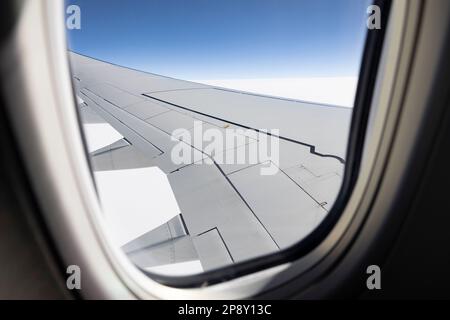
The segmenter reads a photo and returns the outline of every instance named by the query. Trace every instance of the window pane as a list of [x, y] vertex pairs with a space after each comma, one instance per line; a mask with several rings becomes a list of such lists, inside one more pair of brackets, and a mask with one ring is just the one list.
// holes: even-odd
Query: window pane
[[367, 27], [369, 1], [330, 1], [228, 0], [76, 1], [68, 1], [66, 15], [69, 53], [78, 108], [107, 229], [115, 245], [119, 246], [137, 266], [148, 271], [165, 275], [188, 275], [216, 269], [282, 250], [303, 240], [323, 221], [332, 207], [342, 183], [349, 128]]

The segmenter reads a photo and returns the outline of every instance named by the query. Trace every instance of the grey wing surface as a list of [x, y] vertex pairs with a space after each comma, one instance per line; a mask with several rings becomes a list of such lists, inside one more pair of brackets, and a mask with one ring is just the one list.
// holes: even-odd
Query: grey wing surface
[[[205, 271], [277, 251], [295, 244], [314, 230], [331, 208], [341, 186], [351, 109], [252, 94], [180, 80], [130, 69], [86, 57], [70, 52], [76, 94], [80, 100], [79, 106], [82, 123], [107, 123], [124, 137], [89, 154], [95, 172], [101, 171], [150, 167], [157, 167], [166, 174], [180, 210], [179, 215], [123, 245], [123, 249], [134, 263], [147, 270], [160, 266], [197, 260]], [[193, 135], [198, 126], [225, 134], [228, 129], [238, 129], [239, 142], [230, 147], [224, 144], [222, 150], [212, 152], [204, 145], [185, 140], [173, 132], [177, 129], [184, 129]], [[239, 151], [250, 153], [271, 139], [279, 139], [279, 156], [275, 162], [271, 158], [250, 162], [228, 163], [223, 160]], [[172, 149], [180, 142], [191, 151], [192, 162], [179, 164], [173, 162], [171, 155]], [[261, 169], [276, 166], [276, 174], [262, 175]], [[270, 133], [269, 129], [280, 129], [276, 135]], [[149, 190], [148, 200], [153, 196]], [[147, 212], [152, 216], [158, 212]]]

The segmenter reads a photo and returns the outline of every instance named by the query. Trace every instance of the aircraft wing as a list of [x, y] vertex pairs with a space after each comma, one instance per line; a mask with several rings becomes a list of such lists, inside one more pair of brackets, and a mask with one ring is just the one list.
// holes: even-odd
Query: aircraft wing
[[[122, 244], [123, 249], [134, 263], [147, 270], [160, 271], [161, 267], [197, 261], [200, 267], [195, 270], [209, 270], [283, 249], [303, 239], [320, 223], [332, 206], [340, 187], [344, 168], [347, 138], [352, 109], [253, 94], [180, 80], [130, 69], [79, 55], [70, 52], [74, 84], [82, 123], [87, 128], [96, 125], [104, 126], [106, 140], [89, 150], [94, 172], [99, 173], [157, 167], [166, 175], [179, 209], [176, 215], [169, 216], [164, 222], [144, 232], [140, 231], [134, 239]], [[211, 129], [226, 136], [228, 130], [237, 130], [240, 136], [231, 147], [224, 143], [220, 149], [211, 150], [206, 143], [195, 143], [173, 132], [177, 129], [185, 129], [193, 138], [200, 127], [204, 130]], [[222, 160], [241, 152], [248, 154], [270, 140], [279, 138], [279, 161], [271, 161], [228, 163]], [[181, 142], [192, 158], [190, 163], [174, 163], [172, 152]], [[149, 202], [153, 201], [153, 190], [130, 184], [121, 192], [139, 192]], [[276, 174], [263, 175], [261, 169], [276, 165]], [[123, 210], [122, 222], [133, 215]], [[159, 215], [157, 211], [143, 213], [150, 216]], [[279, 129], [278, 134], [271, 134], [270, 129]]]

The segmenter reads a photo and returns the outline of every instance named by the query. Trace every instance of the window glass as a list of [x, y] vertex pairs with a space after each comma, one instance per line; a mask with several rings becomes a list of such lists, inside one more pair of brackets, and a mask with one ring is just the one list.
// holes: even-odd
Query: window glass
[[275, 0], [170, 0], [128, 1], [66, 0], [66, 22], [69, 55], [78, 109], [107, 230], [114, 245], [120, 247], [133, 263], [143, 270], [170, 276], [198, 274], [276, 252], [292, 246], [311, 234], [329, 213], [339, 192], [344, 173], [347, 143], [358, 77], [368, 25], [370, 1], [340, 0], [327, 1]]

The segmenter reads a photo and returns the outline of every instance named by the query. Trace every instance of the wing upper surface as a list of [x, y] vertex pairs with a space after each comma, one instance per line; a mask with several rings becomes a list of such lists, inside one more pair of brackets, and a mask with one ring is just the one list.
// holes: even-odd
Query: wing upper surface
[[[83, 123], [102, 122], [107, 123], [120, 133], [125, 139], [90, 155], [95, 171], [139, 168], [157, 166], [167, 175], [181, 212], [178, 218], [137, 238], [126, 245], [130, 256], [140, 267], [150, 269], [159, 265], [199, 260], [205, 271], [230, 263], [242, 261], [288, 247], [308, 235], [323, 219], [331, 207], [340, 188], [344, 166], [342, 162], [345, 152], [351, 113], [350, 109], [273, 98], [233, 91], [137, 71], [70, 53], [76, 94], [84, 102], [79, 104]], [[262, 176], [259, 168], [269, 165], [266, 161], [254, 163], [225, 164], [218, 160], [239, 150], [248, 152], [263, 142], [248, 132], [274, 128], [280, 130], [279, 157], [277, 174]], [[225, 134], [227, 129], [234, 128], [242, 129], [240, 142], [229, 149], [225, 144], [217, 153], [172, 134], [174, 130], [182, 128], [193, 134], [200, 122], [203, 128], [214, 129]], [[171, 151], [180, 142], [193, 154], [191, 164], [175, 164], [171, 158]], [[175, 224], [181, 231], [171, 234]], [[150, 189], [147, 197], [151, 201], [152, 194]], [[128, 186], [130, 191], [140, 186]], [[203, 163], [206, 158], [213, 164]], [[131, 252], [128, 248], [139, 248]]]

